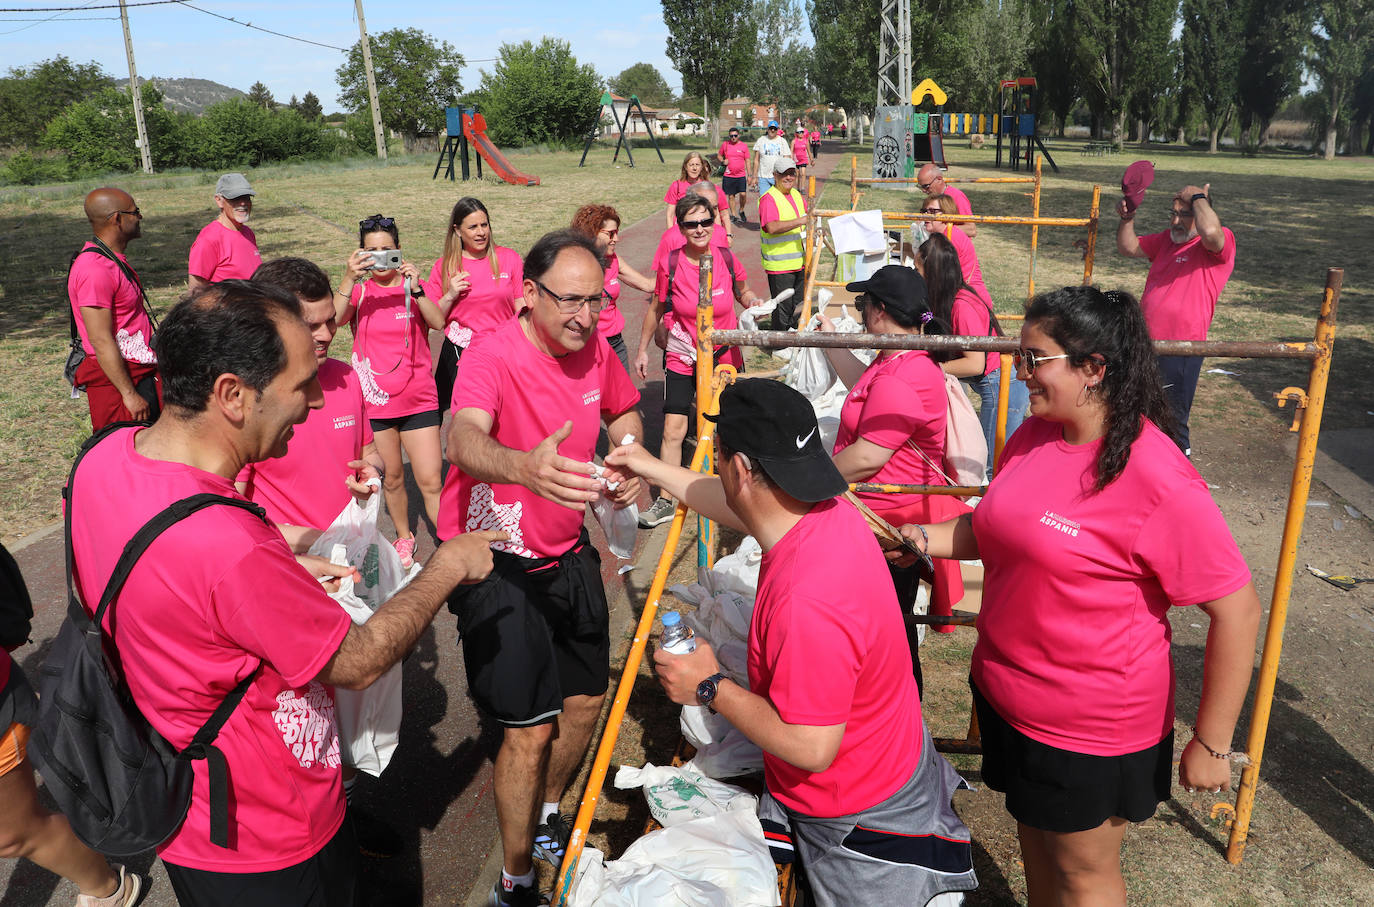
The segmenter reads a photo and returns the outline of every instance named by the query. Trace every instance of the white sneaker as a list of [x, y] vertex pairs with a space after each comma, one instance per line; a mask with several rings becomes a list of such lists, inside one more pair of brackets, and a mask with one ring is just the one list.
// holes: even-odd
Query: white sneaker
[[639, 513], [638, 524], [640, 528], [653, 528], [672, 519], [676, 509], [674, 502], [667, 498], [658, 497], [649, 508]]

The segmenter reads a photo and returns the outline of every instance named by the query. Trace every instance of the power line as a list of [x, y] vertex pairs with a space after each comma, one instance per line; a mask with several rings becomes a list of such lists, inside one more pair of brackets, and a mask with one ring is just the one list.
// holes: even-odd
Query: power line
[[197, 7], [183, 0], [153, 0], [153, 2], [173, 2], [190, 9], [248, 28], [260, 31], [280, 37], [299, 42], [347, 53], [351, 48], [340, 47], [275, 31]]
[[[56, 20], [58, 16], [51, 16], [42, 18], [34, 17], [9, 17], [0, 19], [0, 22], [23, 22], [27, 21], [38, 22], [47, 22]], [[81, 21], [119, 21], [119, 16], [81, 17], [62, 17], [62, 22]]]
[[[16, 8], [0, 8], [0, 12], [57, 12], [82, 11], [101, 9], [120, 9], [121, 3], [101, 5], [86, 5], [74, 7], [60, 7], [38, 8], [34, 7]], [[129, 2], [123, 5], [129, 7], [135, 7], [159, 5], [168, 5], [181, 2], [181, 0], [138, 0], [138, 2]]]
[[[1, 33], [0, 36], [6, 36], [18, 33], [36, 27], [40, 24], [58, 19], [68, 10], [61, 10], [56, 12], [51, 16], [39, 20], [33, 24], [24, 26]], [[87, 6], [76, 8], [71, 11], [87, 11], [90, 7], [90, 3], [94, 0], [88, 0]]]

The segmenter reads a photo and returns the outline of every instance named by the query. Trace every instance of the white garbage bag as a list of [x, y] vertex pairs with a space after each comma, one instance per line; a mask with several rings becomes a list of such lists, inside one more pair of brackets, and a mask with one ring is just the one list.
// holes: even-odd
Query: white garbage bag
[[601, 851], [586, 847], [579, 861], [567, 904], [574, 907], [779, 907], [775, 866], [756, 815], [748, 811], [729, 811], [652, 832], [633, 842], [618, 861], [606, 862]]
[[641, 786], [653, 818], [666, 828], [708, 816], [732, 810], [757, 811], [759, 799], [742, 788], [712, 779], [687, 766], [656, 766], [647, 762], [641, 769], [622, 764], [614, 780], [615, 788], [623, 790]]

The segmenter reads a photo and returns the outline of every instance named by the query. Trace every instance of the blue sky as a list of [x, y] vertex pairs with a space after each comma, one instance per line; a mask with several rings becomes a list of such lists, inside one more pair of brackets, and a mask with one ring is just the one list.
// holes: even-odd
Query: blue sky
[[[579, 62], [592, 64], [603, 77], [613, 76], [636, 61], [655, 65], [676, 91], [681, 80], [664, 53], [667, 34], [658, 0], [623, 0], [614, 5], [615, 14], [599, 12], [605, 5], [554, 0], [518, 0], [506, 3], [364, 2], [364, 12], [370, 34], [397, 27], [415, 27], [451, 44], [468, 62], [493, 58], [501, 44], [554, 36], [566, 39]], [[244, 90], [261, 79], [281, 102], [313, 90], [328, 112], [336, 109], [337, 86], [333, 75], [344, 53], [269, 35], [175, 4], [128, 8], [139, 76], [204, 78]], [[0, 7], [27, 10], [0, 13], [0, 68], [23, 66], [62, 54], [77, 62], [96, 61], [115, 77], [127, 78], [128, 72], [117, 8], [58, 13], [29, 11], [39, 7], [100, 7], [118, 0], [0, 0]], [[199, 9], [324, 44], [347, 48], [359, 38], [352, 0], [293, 2], [190, 0]], [[491, 69], [491, 63], [471, 62], [462, 71], [463, 90], [477, 87], [481, 68]]]

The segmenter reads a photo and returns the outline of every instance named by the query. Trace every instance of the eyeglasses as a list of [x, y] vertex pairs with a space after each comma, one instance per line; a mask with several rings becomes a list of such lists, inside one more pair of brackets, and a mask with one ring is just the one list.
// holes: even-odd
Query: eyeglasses
[[597, 294], [587, 296], [555, 294], [540, 281], [533, 280], [537, 287], [553, 299], [556, 303], [560, 313], [567, 315], [573, 315], [579, 312], [585, 304], [592, 314], [598, 314], [602, 309], [610, 297], [604, 290]]
[[919, 212], [923, 214], [942, 215], [944, 213], [942, 209], [938, 207], [933, 207], [931, 208], [924, 208]]
[[924, 191], [929, 189], [936, 181], [935, 179], [928, 183], [923, 183], [918, 180], [918, 187]]
[[686, 220], [678, 222], [680, 227], [683, 231], [688, 231], [698, 229], [708, 228], [714, 225], [714, 218], [696, 220]]
[[738, 133], [732, 132], [727, 136], [731, 139], [735, 139], [739, 138], [740, 134]]
[[133, 216], [141, 219], [142, 215], [140, 209], [136, 207], [131, 211], [126, 211], [118, 210], [110, 213], [109, 217], [116, 217], [123, 215]]
[[1070, 354], [1047, 355], [1037, 354], [1030, 350], [1019, 349], [1012, 352], [1013, 366], [1017, 369], [1024, 368], [1027, 374], [1033, 374], [1039, 364], [1053, 360], [1070, 358]]
[[395, 219], [388, 217], [384, 217], [380, 215], [375, 215], [359, 221], [360, 228], [366, 230], [389, 230], [395, 226]]

